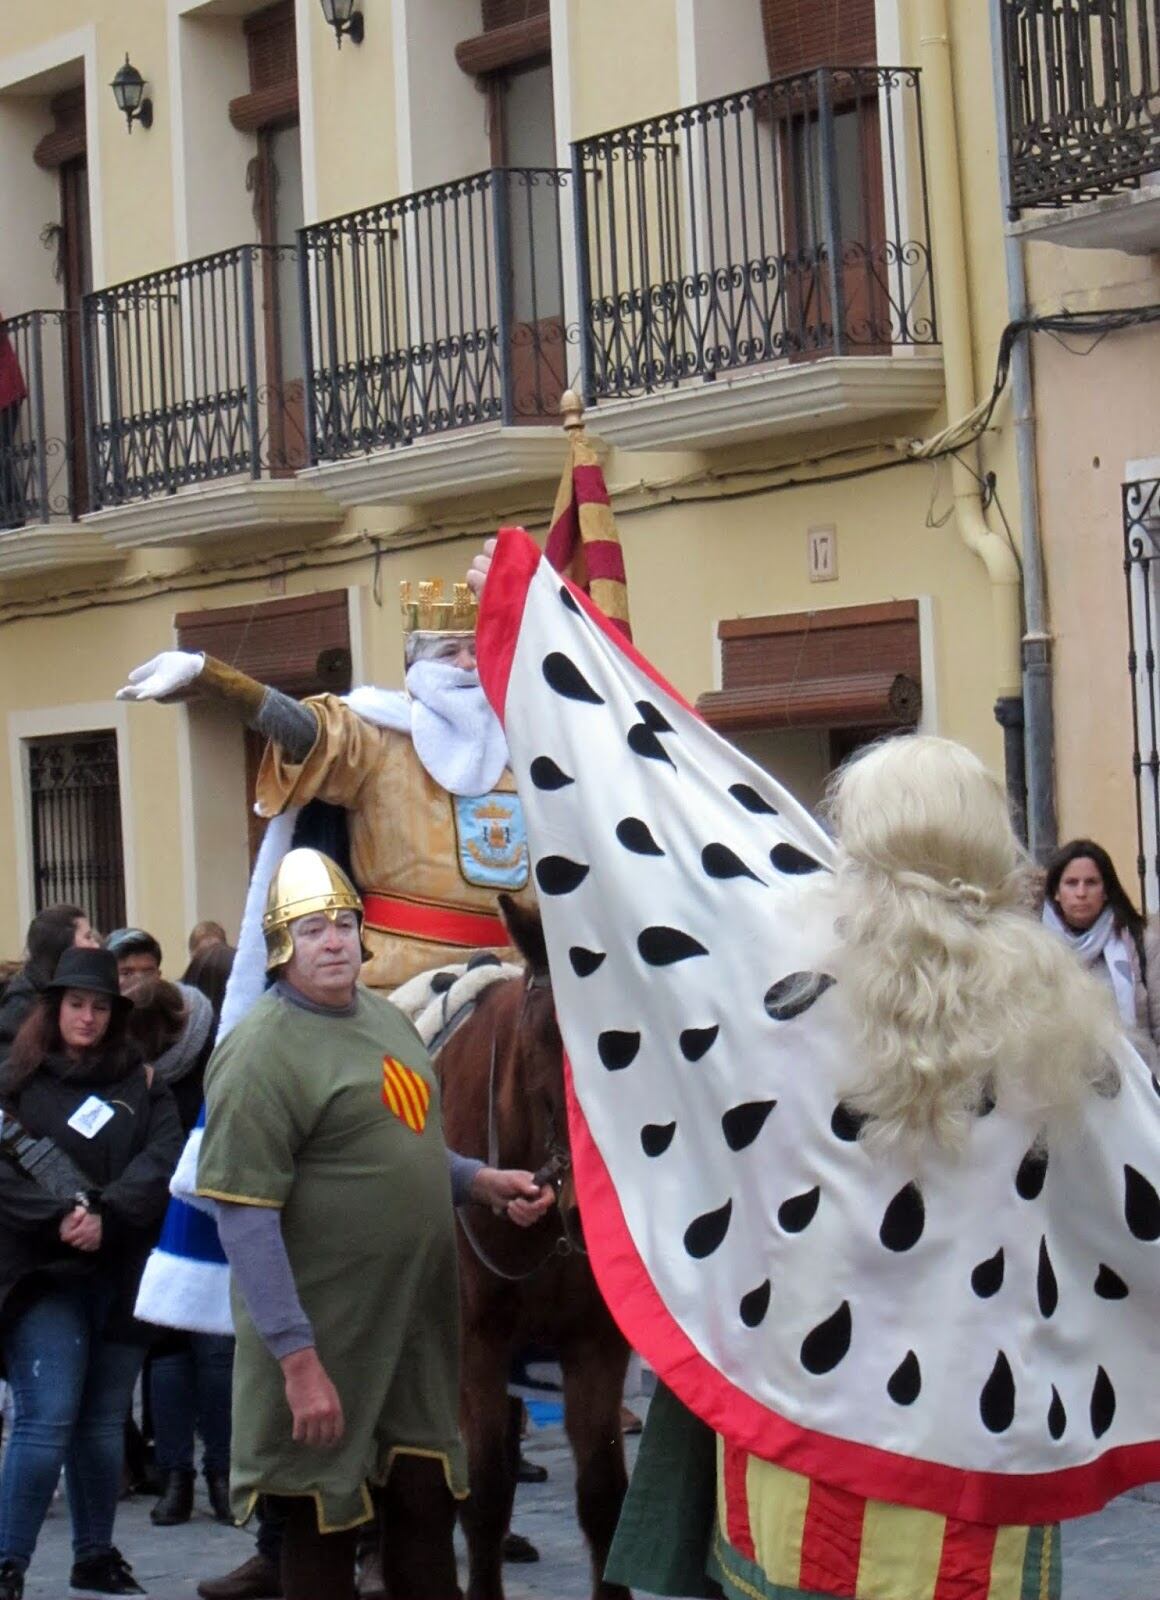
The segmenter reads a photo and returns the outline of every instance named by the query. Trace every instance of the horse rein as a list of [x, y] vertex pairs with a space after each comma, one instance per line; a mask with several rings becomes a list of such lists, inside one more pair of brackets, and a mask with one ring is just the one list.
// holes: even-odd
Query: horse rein
[[[468, 1243], [481, 1265], [495, 1276], [509, 1282], [520, 1282], [531, 1278], [552, 1260], [578, 1254], [587, 1257], [588, 1251], [575, 1236], [561, 1208], [557, 1205], [557, 1218], [561, 1232], [541, 1257], [527, 1270], [512, 1273], [498, 1265], [483, 1246], [463, 1207], [457, 1208], [456, 1217]], [[548, 1185], [552, 1187], [558, 1199], [572, 1166], [571, 1152], [559, 1136], [554, 1111], [549, 1100], [548, 1107], [549, 1136], [546, 1160], [532, 1177], [537, 1188]], [[488, 1086], [488, 1145], [487, 1164], [494, 1168], [499, 1166], [499, 1137], [495, 1095], [498, 1043], [494, 1026], [491, 1041]], [[530, 996], [533, 991], [550, 989], [550, 976], [546, 973], [532, 975], [525, 984], [524, 997], [516, 1029], [517, 1038], [525, 1019]]]

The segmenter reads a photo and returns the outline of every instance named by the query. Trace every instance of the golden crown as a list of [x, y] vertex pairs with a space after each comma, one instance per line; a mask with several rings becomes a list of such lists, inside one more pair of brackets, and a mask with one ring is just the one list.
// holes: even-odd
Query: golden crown
[[415, 586], [405, 580], [399, 585], [404, 634], [416, 631], [456, 633], [473, 633], [476, 627], [478, 608], [476, 599], [465, 582], [454, 583], [452, 598], [445, 598], [443, 579], [422, 580]]

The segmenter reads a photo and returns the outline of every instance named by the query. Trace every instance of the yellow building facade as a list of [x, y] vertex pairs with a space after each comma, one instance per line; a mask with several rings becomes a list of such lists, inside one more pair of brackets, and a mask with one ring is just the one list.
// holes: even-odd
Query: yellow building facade
[[1129, 893], [1153, 914], [1160, 906], [1157, 866], [1160, 699], [1155, 672], [1156, 539], [1160, 536], [1160, 96], [1160, 10], [1152, 0], [1100, 0], [1076, 26], [1064, 6], [1047, 5], [1031, 16], [1010, 0], [992, 6], [1007, 88], [1010, 183], [1008, 235], [1022, 253], [1027, 285], [1026, 313], [1053, 325], [1030, 334], [1039, 541], [1044, 555], [1055, 714], [1055, 764], [1060, 839], [1091, 837], [1108, 847]]
[[[113, 698], [129, 669], [166, 647], [207, 648], [291, 692], [402, 680], [398, 580], [461, 574], [482, 537], [507, 523], [544, 535], [566, 452], [557, 410], [566, 386], [583, 392], [623, 541], [637, 643], [707, 715], [812, 803], [834, 764], [866, 736], [913, 725], [965, 740], [1002, 775], [1006, 748], [994, 705], [1020, 696], [1019, 504], [1014, 439], [1005, 400], [978, 441], [951, 455], [939, 437], [989, 393], [1008, 306], [990, 39], [971, 0], [867, 0], [847, 6], [747, 0], [360, 0], [361, 22], [339, 39], [319, 0], [43, 0], [0, 21], [0, 297], [9, 361], [0, 350], [0, 854], [0, 950], [15, 955], [36, 906], [65, 898], [157, 933], [176, 972], [187, 928], [204, 916], [237, 927], [254, 840], [246, 799], [255, 751], [242, 730], [207, 707], [126, 706]], [[1122, 803], [1092, 823], [1123, 832], [1132, 820]]]

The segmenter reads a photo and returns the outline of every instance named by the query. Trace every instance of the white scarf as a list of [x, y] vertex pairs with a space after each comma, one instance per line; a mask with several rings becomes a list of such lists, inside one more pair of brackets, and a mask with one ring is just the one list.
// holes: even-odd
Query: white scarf
[[419, 660], [408, 669], [405, 682], [411, 697], [411, 732], [417, 756], [433, 779], [453, 795], [473, 796], [486, 794], [495, 787], [510, 759], [505, 734], [484, 693], [476, 670], [466, 671], [441, 662]]
[[477, 672], [463, 670], [443, 662], [419, 660], [407, 670], [405, 692], [360, 685], [344, 699], [356, 714], [377, 726], [411, 734], [419, 759], [434, 781], [454, 795], [484, 795], [494, 788], [509, 761], [505, 735], [481, 688]]
[[[1110, 984], [1121, 1019], [1127, 1027], [1134, 1028], [1137, 1024], [1134, 967], [1130, 937], [1127, 930], [1116, 930], [1112, 906], [1106, 906], [1092, 925], [1083, 931], [1073, 930], [1066, 924], [1054, 903], [1048, 899], [1043, 906], [1042, 920], [1045, 926], [1068, 944], [1083, 965]], [[1106, 970], [1099, 968], [1101, 957]]]

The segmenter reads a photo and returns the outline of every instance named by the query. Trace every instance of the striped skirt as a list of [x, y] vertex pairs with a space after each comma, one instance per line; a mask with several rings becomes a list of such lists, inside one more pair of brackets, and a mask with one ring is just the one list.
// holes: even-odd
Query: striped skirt
[[717, 1438], [717, 1512], [707, 1570], [731, 1600], [801, 1600], [805, 1597], [844, 1597], [848, 1600], [1058, 1600], [1062, 1589], [1059, 1527], [994, 1526], [963, 1522], [924, 1511], [858, 1497], [761, 1460]]

